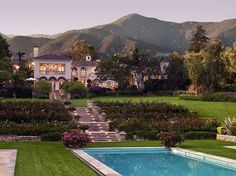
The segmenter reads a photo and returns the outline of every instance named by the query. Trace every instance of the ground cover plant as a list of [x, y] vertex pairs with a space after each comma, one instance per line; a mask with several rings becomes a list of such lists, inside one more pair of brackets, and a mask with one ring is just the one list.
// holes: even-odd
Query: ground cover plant
[[[120, 131], [124, 131], [128, 134], [128, 138], [132, 139], [133, 135], [144, 138], [149, 139], [157, 139], [157, 133], [165, 131], [176, 131], [182, 133], [188, 133], [188, 137], [196, 139], [205, 138], [215, 138], [217, 123], [212, 120], [206, 120], [197, 118], [197, 113], [189, 112], [189, 110], [181, 106], [173, 105], [167, 103], [151, 102], [142, 102], [120, 101], [112, 101], [108, 102], [102, 101], [95, 101], [95, 104], [99, 106], [101, 112], [104, 111], [107, 115], [107, 119], [111, 121], [111, 128], [116, 129]], [[209, 133], [202, 133], [207, 132]]]
[[74, 127], [75, 126], [71, 121], [72, 117], [62, 102], [55, 101], [41, 100], [34, 100], [26, 99], [28, 100], [18, 99], [6, 99], [0, 101], [0, 134], [5, 135], [44, 135], [44, 138], [46, 138], [45, 134], [51, 134], [57, 135], [61, 134], [65, 131]]

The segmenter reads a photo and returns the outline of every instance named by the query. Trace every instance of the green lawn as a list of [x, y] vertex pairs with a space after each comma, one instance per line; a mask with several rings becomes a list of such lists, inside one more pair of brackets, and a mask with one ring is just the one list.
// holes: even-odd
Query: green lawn
[[93, 171], [85, 164], [71, 153], [65, 150], [62, 143], [56, 142], [20, 142], [8, 143], [0, 142], [0, 149], [17, 149], [17, 155], [16, 172], [15, 176], [77, 176], [75, 175], [84, 176], [96, 176], [97, 174]]
[[110, 101], [116, 100], [121, 101], [127, 100], [138, 101], [153, 101], [166, 102], [174, 104], [181, 105], [187, 108], [191, 111], [195, 111], [198, 112], [199, 116], [203, 118], [215, 118], [221, 121], [228, 117], [231, 117], [236, 116], [236, 103], [226, 102], [216, 102], [198, 101], [186, 100], [182, 100], [177, 97], [156, 96], [150, 97], [138, 96], [140, 97], [101, 97], [95, 98], [95, 100]]
[[71, 101], [72, 105], [78, 107], [86, 107], [87, 105], [87, 99], [74, 99], [72, 100]]
[[[15, 176], [54, 176], [73, 176], [77, 175], [82, 176], [92, 176], [97, 174], [91, 170], [91, 169], [80, 160], [74, 156], [68, 151], [64, 149], [63, 144], [59, 142], [0, 142], [0, 149], [17, 149], [18, 151], [17, 157], [16, 172]], [[185, 148], [216, 155], [236, 159], [236, 151], [232, 149], [225, 148], [222, 146], [236, 145], [235, 143], [226, 142], [211, 140], [190, 140], [192, 141], [187, 141], [178, 146]], [[159, 141], [127, 141], [123, 142], [106, 143], [104, 142], [98, 143], [93, 143], [86, 146], [91, 148], [98, 147], [152, 147], [161, 146]]]

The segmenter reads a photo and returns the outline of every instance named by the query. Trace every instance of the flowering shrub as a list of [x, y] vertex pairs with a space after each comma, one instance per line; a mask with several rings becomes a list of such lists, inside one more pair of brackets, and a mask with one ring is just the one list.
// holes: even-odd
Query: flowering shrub
[[159, 138], [162, 142], [162, 143], [164, 146], [169, 148], [170, 147], [175, 147], [177, 143], [178, 144], [179, 144], [184, 141], [183, 140], [183, 139], [181, 135], [175, 132], [160, 132], [159, 134]]
[[75, 129], [73, 129], [68, 132], [64, 132], [63, 137], [63, 139], [62, 139], [65, 146], [65, 147], [72, 148], [77, 148], [85, 146], [91, 141], [89, 136], [87, 134], [83, 133], [82, 133], [79, 131]]

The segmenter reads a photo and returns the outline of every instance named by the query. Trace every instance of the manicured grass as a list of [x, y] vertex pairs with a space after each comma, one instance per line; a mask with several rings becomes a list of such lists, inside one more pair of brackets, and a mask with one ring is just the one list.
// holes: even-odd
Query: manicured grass
[[[98, 175], [93, 171], [85, 164], [71, 153], [69, 151], [65, 150], [63, 144], [59, 142], [0, 142], [0, 149], [17, 149], [18, 151], [17, 157], [16, 172], [15, 176], [54, 176], [73, 176], [77, 175], [82, 176], [93, 176]], [[189, 140], [178, 146], [184, 148], [207, 153], [230, 158], [236, 159], [236, 150], [232, 149], [224, 148], [224, 146], [236, 145], [236, 143], [225, 142], [221, 141], [209, 140]], [[107, 147], [156, 147], [161, 146], [160, 141], [126, 141], [122, 142], [114, 142], [106, 143], [108, 142], [92, 143], [86, 146], [90, 148]]]
[[215, 118], [219, 120], [219, 121], [223, 121], [225, 118], [230, 117], [236, 116], [236, 103], [226, 102], [214, 102], [200, 101], [186, 100], [182, 100], [177, 97], [156, 96], [150, 97], [138, 96], [140, 97], [101, 97], [95, 98], [95, 100], [110, 101], [118, 100], [119, 101], [129, 100], [132, 101], [153, 101], [166, 102], [178, 105], [181, 105], [187, 108], [191, 111], [193, 111], [198, 112], [199, 116], [203, 118]]
[[78, 107], [86, 107], [87, 105], [87, 99], [74, 99], [72, 100], [71, 101], [72, 105]]
[[89, 168], [89, 167], [76, 157], [69, 151], [65, 150], [63, 144], [58, 142], [24, 142], [26, 143], [20, 142], [8, 143], [0, 142], [0, 149], [17, 149], [17, 155], [16, 172], [15, 176], [77, 176], [75, 175], [84, 176], [96, 176], [97, 174]]

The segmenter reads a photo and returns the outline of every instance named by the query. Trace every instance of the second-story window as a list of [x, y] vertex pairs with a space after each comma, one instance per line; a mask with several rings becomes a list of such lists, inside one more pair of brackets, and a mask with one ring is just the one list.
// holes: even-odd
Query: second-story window
[[82, 77], [86, 77], [86, 68], [82, 67], [80, 71], [80, 76]]
[[47, 70], [46, 65], [46, 64], [40, 64], [40, 74], [46, 74], [46, 68]]

